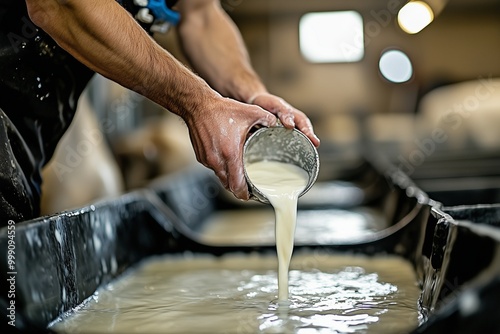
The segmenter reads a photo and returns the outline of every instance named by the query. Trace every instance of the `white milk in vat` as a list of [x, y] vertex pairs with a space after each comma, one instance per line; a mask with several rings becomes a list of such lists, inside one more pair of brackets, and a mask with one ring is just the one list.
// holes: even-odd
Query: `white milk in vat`
[[[411, 263], [398, 257], [372, 257], [332, 254], [317, 252], [296, 254], [291, 261], [293, 246], [298, 197], [305, 187], [308, 179], [307, 172], [293, 165], [274, 162], [260, 162], [247, 166], [247, 173], [256, 187], [265, 194], [275, 209], [276, 221], [276, 244], [278, 255], [278, 301], [289, 300], [286, 306], [276, 302], [276, 257], [260, 255], [228, 255], [218, 258], [210, 256], [164, 257], [145, 264], [137, 271], [102, 288], [85, 304], [53, 323], [51, 329], [61, 333], [144, 333], [293, 333], [303, 332], [312, 333], [408, 333], [417, 326], [420, 316], [417, 305], [420, 292]], [[289, 282], [292, 293], [288, 296]]]
[[102, 287], [85, 303], [56, 321], [50, 328], [58, 333], [139, 333], [204, 334], [212, 333], [241, 334], [293, 333], [330, 334], [346, 333], [363, 334], [381, 334], [410, 333], [418, 324], [420, 315], [418, 311], [418, 299], [420, 292], [413, 268], [409, 262], [400, 257], [380, 256], [373, 257], [334, 254], [324, 250], [295, 253], [290, 264], [290, 297], [286, 307], [276, 301], [276, 256], [259, 254], [228, 254], [221, 257], [206, 255], [168, 255], [148, 260], [110, 284]]
[[276, 244], [278, 259], [278, 299], [284, 301], [288, 299], [288, 271], [292, 253], [296, 223], [298, 197], [306, 187], [308, 182], [309, 177], [307, 172], [301, 168], [292, 164], [284, 163], [273, 161], [260, 161], [246, 166], [247, 173], [252, 182], [266, 197], [274, 208], [276, 217], [275, 225]]

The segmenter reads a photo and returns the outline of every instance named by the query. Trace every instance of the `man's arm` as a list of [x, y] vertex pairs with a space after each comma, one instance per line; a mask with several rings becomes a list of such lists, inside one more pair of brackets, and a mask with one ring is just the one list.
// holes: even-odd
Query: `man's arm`
[[181, 13], [181, 20], [178, 27], [179, 36], [183, 50], [195, 71], [205, 78], [212, 87], [222, 94], [236, 99], [240, 101], [248, 101], [255, 94], [268, 92], [252, 68], [246, 48], [237, 28], [224, 11], [217, 0], [180, 0], [175, 8]]
[[118, 83], [141, 94], [182, 117], [188, 126], [191, 140], [198, 161], [215, 172], [223, 185], [241, 199], [248, 199], [249, 195], [243, 171], [242, 150], [248, 132], [254, 125], [271, 126], [276, 124], [276, 117], [259, 107], [246, 104], [220, 96], [204, 81], [182, 65], [150, 38], [128, 13], [113, 0], [26, 0], [30, 17], [35, 24], [45, 31], [63, 48], [88, 67]]
[[63, 48], [84, 64], [93, 70], [147, 97], [181, 116], [200, 106], [195, 105], [197, 101], [216, 98], [217, 94], [202, 80], [182, 65], [155, 42], [149, 36], [115, 0], [26, 0], [29, 14], [32, 21], [50, 35]]
[[222, 94], [244, 102], [258, 105], [278, 116], [283, 124], [289, 128], [296, 127], [307, 135], [315, 145], [319, 146], [319, 140], [315, 135], [310, 122], [304, 113], [294, 108], [282, 99], [268, 93], [265, 87], [251, 66], [248, 54], [238, 29], [222, 8], [218, 0], [180, 0], [175, 8], [181, 13], [181, 19], [178, 30], [183, 50], [191, 65], [213, 87]]

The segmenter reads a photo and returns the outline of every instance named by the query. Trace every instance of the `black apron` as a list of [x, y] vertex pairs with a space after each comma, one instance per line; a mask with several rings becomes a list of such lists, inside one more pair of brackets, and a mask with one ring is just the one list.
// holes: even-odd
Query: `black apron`
[[[41, 170], [50, 159], [58, 142], [71, 123], [75, 113], [79, 97], [94, 73], [57, 45], [54, 40], [31, 22], [28, 15], [25, 0], [0, 0], [0, 227], [7, 225], [9, 220], [19, 222], [39, 216], [41, 192]], [[132, 0], [117, 1], [129, 11], [136, 9]]]

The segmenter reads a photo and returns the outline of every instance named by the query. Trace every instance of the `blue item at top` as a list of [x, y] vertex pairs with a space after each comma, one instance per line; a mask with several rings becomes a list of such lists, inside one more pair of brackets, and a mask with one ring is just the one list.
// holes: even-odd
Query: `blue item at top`
[[178, 24], [180, 17], [179, 13], [168, 8], [164, 0], [149, 0], [147, 7], [152, 13], [156, 19], [169, 22], [174, 25]]

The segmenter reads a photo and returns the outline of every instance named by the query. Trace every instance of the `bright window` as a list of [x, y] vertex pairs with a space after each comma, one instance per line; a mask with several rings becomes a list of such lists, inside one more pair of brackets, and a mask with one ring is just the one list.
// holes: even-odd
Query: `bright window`
[[302, 16], [300, 20], [299, 30], [300, 48], [302, 55], [309, 61], [315, 63], [346, 62], [353, 62], [360, 61], [364, 55], [363, 19], [357, 11], [338, 11], [335, 12], [308, 13]]

